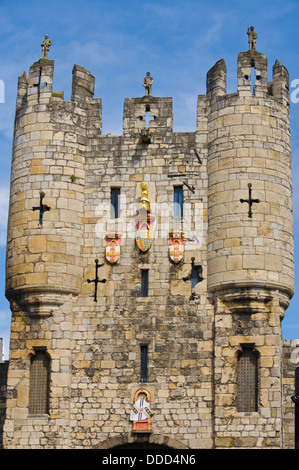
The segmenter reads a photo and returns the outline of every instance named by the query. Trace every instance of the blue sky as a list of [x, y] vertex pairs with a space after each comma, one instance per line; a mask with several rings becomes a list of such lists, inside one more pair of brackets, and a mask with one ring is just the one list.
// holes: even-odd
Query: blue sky
[[[299, 80], [299, 57], [298, 36], [299, 0], [237, 0], [208, 2], [204, 0], [71, 0], [53, 0], [46, 2], [31, 0], [0, 0], [0, 79], [5, 87], [5, 102], [0, 104], [0, 335], [4, 339], [6, 359], [8, 354], [10, 319], [9, 305], [4, 295], [5, 283], [5, 251], [11, 153], [15, 105], [18, 77], [24, 70], [28, 73], [30, 65], [41, 57], [41, 43], [46, 33], [53, 42], [48, 58], [55, 60], [54, 89], [64, 91], [65, 100], [70, 100], [73, 64], [77, 64], [89, 69], [96, 79], [95, 97], [101, 97], [103, 106], [103, 133], [122, 134], [122, 122], [123, 104], [125, 97], [143, 96], [142, 80], [148, 70], [154, 78], [153, 96], [173, 96], [174, 118], [174, 131], [195, 131], [197, 95], [206, 92], [206, 73], [221, 58], [225, 59], [227, 66], [227, 93], [235, 92], [237, 88], [237, 57], [239, 52], [248, 50], [247, 28], [253, 24], [258, 34], [257, 50], [268, 56], [268, 81], [272, 76], [272, 68], [277, 58], [290, 72], [290, 85], [295, 80]], [[289, 89], [294, 99], [291, 103], [291, 118], [293, 165], [293, 189], [295, 248], [295, 267], [299, 265], [299, 189], [297, 185], [299, 174], [299, 104], [295, 86]], [[299, 339], [299, 293], [295, 293], [283, 322], [283, 339]]]

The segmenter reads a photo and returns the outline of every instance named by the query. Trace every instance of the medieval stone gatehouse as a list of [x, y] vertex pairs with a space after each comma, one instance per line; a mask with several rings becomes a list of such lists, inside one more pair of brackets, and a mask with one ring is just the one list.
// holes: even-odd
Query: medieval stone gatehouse
[[19, 77], [13, 148], [7, 254], [6, 294], [12, 309], [10, 354], [7, 375], [3, 367], [2, 406], [3, 447], [8, 448], [112, 448], [119, 445], [169, 446], [176, 449], [223, 448], [289, 448], [294, 446], [294, 406], [290, 398], [294, 391], [294, 379], [299, 341], [282, 341], [281, 324], [294, 290], [292, 210], [292, 188], [288, 72], [278, 60], [274, 65], [272, 82], [267, 81], [267, 56], [256, 51], [252, 28], [249, 49], [238, 56], [238, 87], [236, 93], [226, 94], [226, 64], [222, 59], [207, 73], [207, 94], [198, 96], [197, 120], [195, 132], [173, 132], [172, 97], [154, 97], [154, 82], [149, 72], [145, 77], [143, 97], [125, 99], [122, 136], [101, 135], [101, 99], [94, 97], [94, 77], [83, 67], [74, 65], [71, 101], [65, 101], [62, 92], [52, 91], [54, 61], [48, 59], [49, 39], [43, 45], [43, 57]]

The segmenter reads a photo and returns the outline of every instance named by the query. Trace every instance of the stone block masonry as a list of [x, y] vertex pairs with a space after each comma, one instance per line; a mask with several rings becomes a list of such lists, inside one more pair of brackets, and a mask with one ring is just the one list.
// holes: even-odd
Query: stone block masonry
[[[263, 54], [251, 50], [238, 55], [238, 92], [226, 95], [226, 66], [224, 60], [218, 62], [207, 74], [207, 93], [198, 97], [196, 132], [173, 132], [172, 97], [153, 97], [154, 84], [146, 87], [146, 96], [124, 100], [123, 135], [101, 135], [101, 100], [93, 97], [95, 80], [90, 72], [78, 65], [74, 65], [71, 101], [64, 101], [62, 92], [52, 91], [54, 61], [44, 58], [32, 65], [28, 77], [25, 72], [19, 78], [13, 151], [7, 254], [6, 293], [12, 312], [10, 354], [6, 391], [6, 413], [2, 444], [7, 448], [108, 448], [139, 445], [194, 449], [205, 448], [274, 448], [291, 447], [291, 407], [281, 402], [292, 386], [292, 368], [281, 337], [281, 322], [293, 293], [293, 258], [291, 157], [286, 69], [278, 62], [274, 66], [272, 83], [267, 81], [267, 59]], [[129, 416], [140, 392], [146, 398], [148, 413], [134, 425]], [[248, 381], [256, 401], [241, 400], [240, 377]], [[248, 376], [249, 365], [242, 369], [249, 356], [256, 366], [253, 376]], [[253, 93], [248, 75], [252, 67], [257, 77]], [[252, 217], [248, 216], [249, 185], [252, 191]], [[41, 195], [48, 210], [39, 218]], [[37, 384], [38, 398], [32, 391], [33, 377]], [[43, 413], [31, 412], [39, 407]]]

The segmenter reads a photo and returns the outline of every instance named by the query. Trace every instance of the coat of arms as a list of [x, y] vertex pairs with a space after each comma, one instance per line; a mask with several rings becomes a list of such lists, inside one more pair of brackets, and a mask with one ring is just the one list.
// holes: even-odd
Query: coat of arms
[[182, 260], [184, 253], [184, 233], [181, 231], [173, 231], [169, 232], [169, 255], [171, 259], [174, 263], [178, 263]]
[[147, 183], [143, 182], [140, 184], [141, 188], [141, 199], [138, 208], [138, 213], [135, 218], [136, 224], [136, 242], [138, 247], [141, 251], [145, 252], [149, 250], [153, 242], [153, 231], [155, 219], [155, 215], [151, 214], [150, 207], [150, 203], [148, 197], [148, 192]]
[[150, 398], [150, 394], [147, 390], [143, 389], [139, 389], [135, 394], [134, 399], [134, 404], [132, 407], [130, 415], [130, 420], [133, 421], [133, 432], [150, 432], [152, 428], [151, 427], [151, 418], [153, 414], [150, 408], [150, 404], [151, 400]]
[[121, 240], [122, 234], [118, 233], [107, 233], [105, 238], [106, 240], [106, 258], [109, 263], [114, 264], [119, 260], [120, 254], [120, 250]]

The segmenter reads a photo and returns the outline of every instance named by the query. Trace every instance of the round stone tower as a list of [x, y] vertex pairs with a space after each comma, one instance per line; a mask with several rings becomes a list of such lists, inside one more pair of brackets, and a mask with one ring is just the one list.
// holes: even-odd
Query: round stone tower
[[[275, 437], [270, 444], [261, 440], [260, 445], [280, 446], [281, 432], [280, 398], [281, 382], [281, 366], [279, 362], [281, 343], [281, 330], [280, 323], [294, 290], [291, 157], [288, 89], [288, 71], [277, 61], [273, 66], [273, 82], [267, 83], [267, 57], [253, 49], [240, 53], [238, 59], [238, 92], [226, 95], [226, 65], [222, 59], [207, 74], [208, 118], [208, 212], [209, 216], [208, 237], [208, 292], [215, 306], [215, 413], [216, 445], [225, 447], [237, 445], [238, 412], [247, 410], [253, 414], [248, 419], [248, 426], [259, 423], [261, 428], [260, 420], [267, 416]], [[259, 366], [245, 392], [241, 390], [239, 372], [243, 354], [257, 358]], [[255, 397], [253, 406], [247, 398], [250, 394]], [[256, 440], [252, 434], [252, 445], [257, 445]], [[249, 432], [243, 425], [244, 434]]]
[[[10, 303], [12, 312], [10, 358], [7, 383], [6, 446], [13, 438], [14, 434], [10, 427], [13, 420], [14, 409], [19, 408], [18, 422], [24, 427], [24, 432], [33, 425], [30, 415], [34, 400], [29, 393], [30, 365], [35, 357], [37, 365], [40, 361], [52, 360], [51, 375], [52, 403], [53, 413], [63, 420], [69, 413], [69, 389], [71, 365], [71, 335], [73, 320], [73, 307], [81, 290], [83, 274], [83, 226], [85, 171], [85, 151], [92, 137], [101, 133], [101, 101], [93, 98], [94, 78], [88, 71], [78, 66], [73, 66], [72, 101], [64, 101], [62, 92], [52, 92], [54, 61], [43, 58], [31, 66], [29, 76], [24, 72], [19, 79], [13, 147], [6, 272], [6, 295]], [[39, 425], [43, 426], [46, 422], [47, 403], [43, 403]], [[62, 447], [68, 444], [68, 433], [60, 429], [59, 437]]]
[[29, 78], [25, 72], [19, 79], [13, 148], [7, 261], [6, 294], [9, 300], [15, 300], [24, 307], [29, 315], [51, 315], [56, 307], [64, 302], [63, 296], [80, 292], [82, 280], [82, 261], [83, 227], [82, 222], [84, 201], [85, 163], [85, 147], [90, 124], [88, 100], [93, 101], [94, 78], [87, 70], [75, 65], [73, 72], [73, 90], [71, 102], [63, 101], [63, 92], [52, 92], [54, 60], [41, 59], [30, 67]]
[[[277, 61], [273, 68], [273, 82], [267, 84], [267, 58], [254, 50], [239, 54], [238, 63], [238, 93], [229, 95], [222, 94], [225, 87], [225, 61], [219, 61], [208, 74], [208, 93], [210, 97], [208, 170], [209, 174], [209, 260], [208, 283], [210, 292], [222, 290], [231, 284], [238, 288], [260, 286], [277, 289], [288, 297], [292, 297], [294, 280], [293, 267], [292, 194], [291, 167], [291, 158], [287, 70]], [[255, 75], [256, 79], [253, 91], [251, 86]]]

